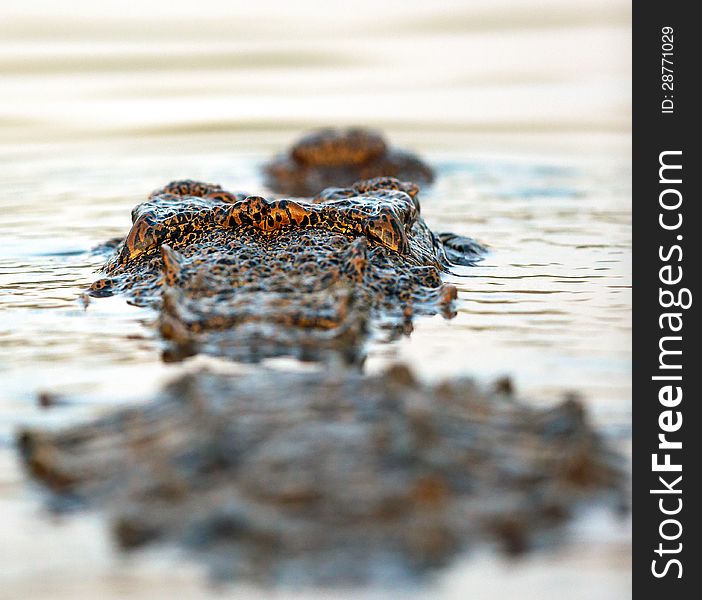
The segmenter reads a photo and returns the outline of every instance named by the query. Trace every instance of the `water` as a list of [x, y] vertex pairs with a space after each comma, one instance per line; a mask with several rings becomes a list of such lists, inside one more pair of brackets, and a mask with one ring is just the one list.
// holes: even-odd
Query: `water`
[[[99, 515], [54, 519], [44, 511], [40, 493], [22, 476], [13, 449], [13, 433], [20, 422], [56, 426], [147, 396], [167, 379], [208, 359], [197, 358], [182, 365], [163, 365], [148, 310], [130, 307], [119, 298], [95, 300], [86, 309], [78, 298], [105, 258], [91, 249], [129, 229], [129, 211], [150, 191], [172, 179], [187, 177], [217, 182], [232, 190], [264, 192], [258, 166], [309, 125], [357, 123], [381, 126], [396, 144], [416, 150], [439, 170], [437, 184], [422, 194], [422, 212], [430, 227], [476, 237], [491, 248], [485, 261], [448, 278], [459, 287], [458, 314], [451, 322], [438, 317], [419, 319], [411, 337], [370, 348], [367, 371], [377, 371], [390, 360], [405, 359], [426, 380], [470, 372], [483, 381], [509, 373], [522, 395], [545, 404], [573, 389], [582, 395], [598, 425], [617, 447], [628, 453], [631, 416], [631, 260], [627, 3], [606, 2], [540, 3], [537, 11], [525, 1], [427, 4], [359, 2], [358, 11], [330, 14], [323, 3], [232, 5], [146, 2], [125, 12], [122, 3], [66, 3], [60, 15], [46, 2], [4, 3], [0, 29], [0, 164], [0, 502], [0, 598], [201, 597], [207, 593], [196, 566], [159, 548], [127, 559], [114, 551]], [[463, 559], [415, 595], [419, 597], [462, 597], [467, 585], [480, 597], [549, 597], [568, 587], [576, 597], [620, 598], [629, 594], [629, 525], [595, 512], [575, 522], [567, 544], [519, 563], [504, 562], [489, 551]], [[48, 411], [36, 404], [38, 392], [54, 393], [61, 403]], [[258, 590], [239, 586], [236, 597], [255, 597]], [[286, 590], [281, 597], [311, 597]]]

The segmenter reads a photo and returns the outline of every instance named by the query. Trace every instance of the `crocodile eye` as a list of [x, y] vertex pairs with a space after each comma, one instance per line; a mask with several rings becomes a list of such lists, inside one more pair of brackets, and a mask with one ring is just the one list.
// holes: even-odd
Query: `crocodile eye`
[[409, 244], [403, 228], [397, 217], [389, 215], [384, 215], [379, 218], [370, 220], [366, 226], [366, 234], [372, 239], [380, 243], [386, 247], [401, 254], [405, 254], [409, 252]]
[[156, 247], [157, 243], [156, 227], [150, 221], [146, 216], [140, 216], [133, 225], [125, 241], [125, 249], [128, 253], [128, 258], [133, 259], [152, 248]]

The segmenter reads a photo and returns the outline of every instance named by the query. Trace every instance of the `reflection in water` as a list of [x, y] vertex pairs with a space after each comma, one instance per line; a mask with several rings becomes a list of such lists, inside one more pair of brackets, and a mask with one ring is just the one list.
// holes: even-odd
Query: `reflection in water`
[[459, 553], [493, 544], [512, 556], [554, 545], [577, 507], [605, 500], [615, 507], [623, 501], [621, 464], [590, 427], [581, 404], [572, 397], [547, 410], [535, 410], [515, 398], [508, 379], [491, 389], [481, 389], [463, 377], [431, 386], [420, 385], [405, 365], [395, 365], [375, 378], [347, 371], [297, 374], [262, 370], [244, 378], [201, 370], [178, 379], [142, 407], [114, 412], [102, 419], [56, 433], [27, 429], [20, 436], [21, 451], [29, 471], [57, 494], [53, 497], [58, 506], [89, 500], [108, 512], [113, 536], [125, 551], [157, 542], [188, 548], [190, 557], [203, 560], [213, 576], [223, 580], [242, 579], [268, 583], [310, 582], [330, 586], [423, 581], [431, 573], [452, 563]]

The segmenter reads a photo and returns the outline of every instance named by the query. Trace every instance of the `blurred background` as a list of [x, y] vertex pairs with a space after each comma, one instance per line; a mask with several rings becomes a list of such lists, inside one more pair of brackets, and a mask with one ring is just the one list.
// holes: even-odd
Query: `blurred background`
[[[93, 512], [70, 518], [52, 516], [17, 464], [13, 439], [18, 423], [60, 425], [146, 396], [188, 365], [164, 365], [144, 312], [115, 299], [95, 302], [86, 313], [76, 300], [105, 258], [90, 252], [98, 243], [127, 232], [130, 208], [170, 179], [193, 177], [256, 193], [262, 189], [259, 164], [313, 126], [356, 124], [381, 128], [396, 145], [418, 152], [438, 169], [438, 183], [422, 195], [422, 212], [433, 228], [477, 237], [492, 248], [488, 260], [452, 282], [459, 287], [458, 316], [450, 322], [432, 318], [419, 322], [411, 338], [370, 349], [366, 368], [371, 372], [398, 358], [410, 361], [425, 380], [470, 373], [483, 380], [509, 373], [525, 396], [548, 404], [573, 388], [583, 395], [597, 425], [626, 456], [631, 440], [630, 236], [631, 2], [622, 0], [484, 0], [224, 1], [2, 0], [0, 8], [0, 340], [0, 598], [145, 598], [260, 597], [261, 592], [242, 583], [233, 591], [206, 588], [200, 568], [160, 547], [132, 557], [119, 554], [110, 542], [105, 521]], [[630, 524], [594, 510], [573, 523], [560, 546], [513, 562], [486, 549], [462, 558], [420, 590], [403, 591], [404, 598], [490, 598], [620, 599], [630, 596]], [[329, 592], [267, 591], [264, 597], [329, 598]], [[63, 399], [59, 410], [42, 411], [35, 398], [44, 391]], [[361, 593], [337, 591], [333, 598], [359, 598]], [[366, 591], [363, 598], [388, 597], [387, 592]]]
[[597, 136], [599, 144], [630, 128], [630, 3], [622, 0], [464, 0], [448, 1], [406, 0], [337, 2], [260, 0], [255, 2], [199, 1], [94, 2], [73, 0], [59, 4], [48, 0], [3, 0], [0, 27], [0, 128], [2, 143], [123, 140], [212, 133], [270, 132], [278, 135], [320, 124], [362, 123], [425, 136], [479, 135], [482, 147], [504, 148], [502, 137], [525, 144], [558, 137], [585, 142]]

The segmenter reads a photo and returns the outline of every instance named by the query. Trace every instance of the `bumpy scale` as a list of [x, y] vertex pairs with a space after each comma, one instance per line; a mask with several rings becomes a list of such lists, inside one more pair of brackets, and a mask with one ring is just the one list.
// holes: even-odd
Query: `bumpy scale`
[[[268, 355], [289, 354], [315, 359], [330, 349], [338, 350], [348, 361], [356, 361], [371, 320], [396, 333], [409, 330], [414, 313], [453, 315], [452, 301], [457, 297], [455, 287], [441, 282], [441, 271], [449, 265], [443, 245], [421, 219], [416, 185], [387, 177], [358, 182], [349, 188], [329, 188], [310, 201], [281, 199], [274, 200], [223, 191], [219, 186], [191, 181], [174, 182], [155, 192], [132, 212], [133, 227], [104, 270], [107, 276], [91, 285], [90, 292], [94, 297], [126, 292], [133, 303], [160, 308], [160, 331], [173, 344], [169, 358], [180, 358], [199, 351], [220, 354], [243, 360], [257, 360]], [[480, 257], [471, 246], [468, 261]]]

